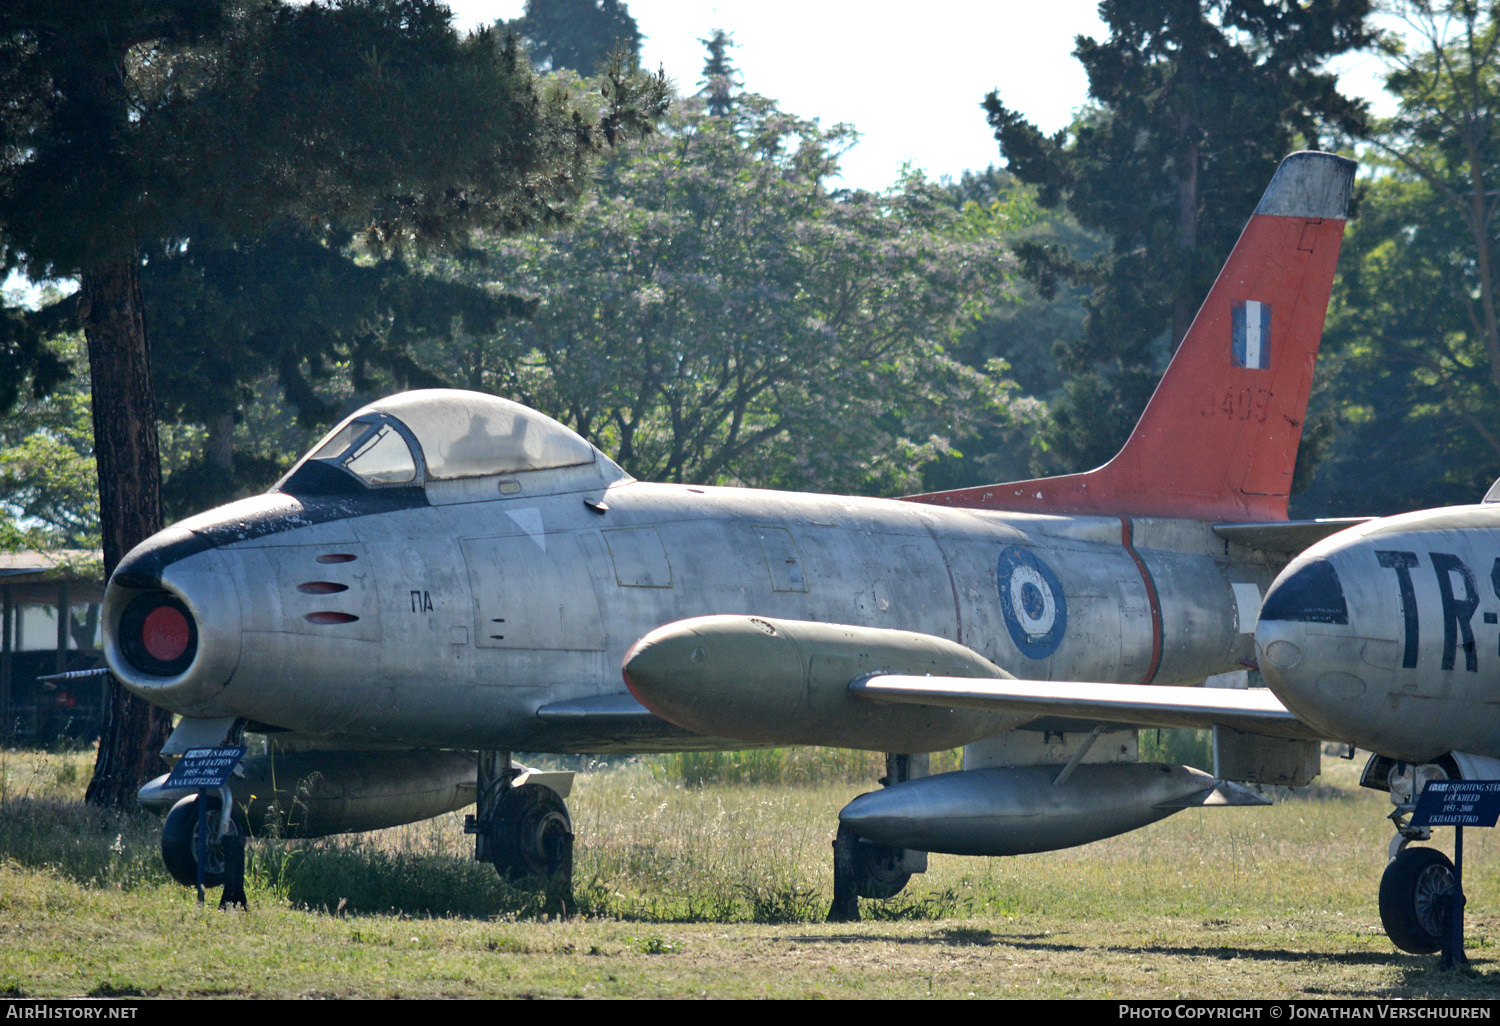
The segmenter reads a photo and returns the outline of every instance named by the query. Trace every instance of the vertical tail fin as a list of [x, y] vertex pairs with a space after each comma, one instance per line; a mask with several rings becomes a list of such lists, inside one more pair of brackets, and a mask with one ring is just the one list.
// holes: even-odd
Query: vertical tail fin
[[911, 501], [965, 507], [1043, 513], [1173, 517], [1222, 521], [1285, 520], [1292, 476], [1356, 166], [1355, 162], [1324, 152], [1298, 152], [1284, 159], [1179, 347], [1142, 416], [1121, 451], [1105, 465], [1086, 473], [910, 496]]

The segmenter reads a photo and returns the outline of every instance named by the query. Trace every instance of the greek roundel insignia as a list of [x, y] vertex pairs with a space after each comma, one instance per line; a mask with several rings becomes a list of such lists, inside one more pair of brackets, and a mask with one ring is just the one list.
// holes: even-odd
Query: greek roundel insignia
[[1067, 616], [1064, 594], [1057, 577], [1047, 565], [1025, 549], [1009, 546], [1002, 550], [998, 562], [998, 588], [1001, 607], [1010, 636], [1023, 655], [1038, 660], [1051, 656], [1057, 649], [1065, 633]]

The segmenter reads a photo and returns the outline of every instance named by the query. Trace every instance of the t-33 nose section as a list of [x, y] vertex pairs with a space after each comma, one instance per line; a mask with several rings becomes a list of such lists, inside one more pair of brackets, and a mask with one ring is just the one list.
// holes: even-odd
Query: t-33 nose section
[[[1331, 732], [1328, 736], [1344, 738], [1348, 729], [1346, 706], [1364, 697], [1365, 683], [1336, 662], [1354, 638], [1350, 631], [1348, 602], [1337, 569], [1327, 558], [1302, 557], [1295, 561], [1279, 576], [1268, 591], [1258, 619], [1256, 637], [1260, 668], [1275, 695], [1302, 719]], [[1357, 651], [1352, 664], [1358, 667]]]

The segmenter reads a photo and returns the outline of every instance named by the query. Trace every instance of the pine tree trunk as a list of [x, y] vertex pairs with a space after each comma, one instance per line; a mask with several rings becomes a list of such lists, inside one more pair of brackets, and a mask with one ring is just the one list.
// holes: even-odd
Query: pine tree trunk
[[[95, 452], [98, 468], [101, 525], [105, 574], [111, 575], [125, 553], [161, 528], [160, 471], [154, 399], [139, 273], [141, 259], [133, 246], [122, 256], [85, 271], [79, 293], [79, 316], [87, 341], [91, 377]], [[85, 796], [88, 803], [117, 808], [135, 808], [138, 787], [163, 769], [158, 753], [171, 728], [171, 714], [129, 694], [111, 677], [97, 761]]]

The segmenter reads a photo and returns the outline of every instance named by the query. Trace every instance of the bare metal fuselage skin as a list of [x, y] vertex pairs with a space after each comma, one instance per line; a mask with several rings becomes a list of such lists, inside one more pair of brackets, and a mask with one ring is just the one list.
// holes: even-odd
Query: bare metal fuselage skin
[[1267, 597], [1256, 634], [1261, 667], [1277, 695], [1297, 716], [1325, 733], [1395, 759], [1421, 764], [1451, 750], [1500, 759], [1500, 512], [1500, 504], [1485, 504], [1406, 513], [1343, 531], [1311, 547], [1288, 566]]
[[[662, 723], [658, 732], [613, 734], [596, 720], [542, 720], [537, 710], [560, 703], [628, 699], [620, 674], [621, 659], [636, 640], [662, 624], [704, 614], [735, 613], [902, 629], [957, 641], [1020, 677], [1040, 679], [1183, 684], [1234, 668], [1253, 656], [1254, 600], [1281, 567], [1253, 551], [1230, 545], [1200, 521], [1045, 516], [950, 509], [901, 501], [635, 482], [598, 453], [591, 465], [444, 481], [394, 491], [340, 487], [334, 495], [273, 493], [221, 508], [172, 527], [131, 552], [112, 579], [106, 614], [110, 665], [128, 687], [177, 713], [196, 718], [225, 717], [356, 745], [566, 751], [652, 750], [723, 745]], [[143, 673], [122, 657], [117, 635], [123, 606], [154, 588], [178, 597], [197, 624], [196, 652], [188, 669], [173, 676]]]

